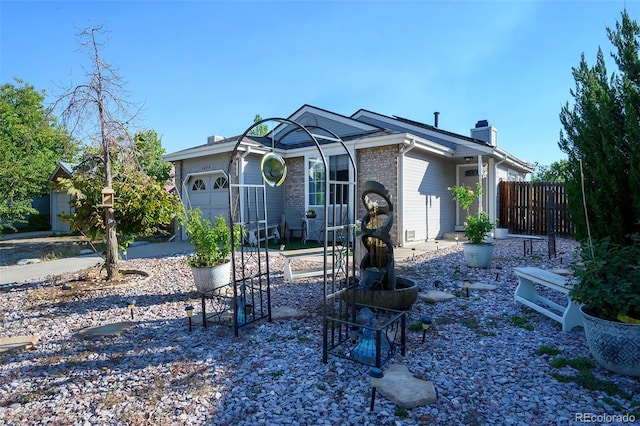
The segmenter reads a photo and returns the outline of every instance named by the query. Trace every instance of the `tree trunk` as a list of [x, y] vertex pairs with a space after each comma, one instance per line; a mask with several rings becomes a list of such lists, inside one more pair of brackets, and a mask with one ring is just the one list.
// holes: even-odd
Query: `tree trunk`
[[105, 212], [106, 230], [105, 234], [106, 238], [107, 251], [106, 256], [105, 265], [107, 273], [106, 281], [117, 279], [119, 275], [118, 260], [118, 248], [116, 230], [115, 212], [113, 208], [107, 208]]

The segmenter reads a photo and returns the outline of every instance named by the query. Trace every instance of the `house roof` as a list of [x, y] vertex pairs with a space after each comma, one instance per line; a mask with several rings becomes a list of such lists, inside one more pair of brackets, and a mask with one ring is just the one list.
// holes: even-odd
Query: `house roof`
[[[364, 109], [360, 109], [350, 116], [344, 115], [310, 105], [304, 104], [286, 119], [273, 119], [282, 121], [263, 137], [247, 135], [240, 145], [243, 150], [275, 147], [286, 155], [287, 151], [310, 148], [315, 145], [303, 129], [287, 121], [291, 121], [301, 125], [318, 140], [320, 145], [329, 145], [337, 142], [333, 135], [337, 135], [346, 143], [357, 140], [368, 139], [380, 144], [391, 143], [399, 143], [396, 139], [383, 137], [397, 135], [401, 139], [412, 138], [418, 139], [431, 149], [438, 148], [433, 152], [442, 152], [451, 157], [462, 157], [472, 155], [488, 155], [500, 159], [508, 159], [512, 165], [526, 171], [531, 171], [531, 167], [525, 162], [509, 154], [504, 150], [485, 141], [445, 130], [428, 124], [397, 116], [389, 116]], [[229, 152], [237, 145], [241, 135], [219, 140], [211, 137], [208, 143], [163, 156], [168, 161], [173, 161], [220, 153]]]
[[62, 177], [69, 178], [73, 175], [73, 170], [76, 165], [71, 163], [65, 162], [59, 162], [56, 168], [50, 177], [49, 181], [55, 182], [58, 177]]

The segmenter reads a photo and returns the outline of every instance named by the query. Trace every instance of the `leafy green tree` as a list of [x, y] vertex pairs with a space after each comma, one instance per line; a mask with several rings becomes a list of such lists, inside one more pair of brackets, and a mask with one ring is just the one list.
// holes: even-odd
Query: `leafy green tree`
[[[267, 134], [269, 130], [268, 129], [268, 125], [263, 123], [255, 127], [248, 133], [249, 135], [258, 136], [263, 136]], [[256, 114], [254, 118], [254, 124], [259, 122], [263, 120], [260, 114]]]
[[[573, 105], [566, 104], [562, 109], [560, 119], [564, 130], [560, 133], [559, 148], [568, 155], [566, 188], [569, 208], [577, 228], [576, 238], [585, 239], [590, 231], [592, 238], [599, 239], [609, 236], [616, 243], [629, 244], [631, 235], [637, 231], [637, 224], [640, 219], [640, 72], [639, 45], [640, 29], [637, 23], [631, 19], [625, 9], [622, 13], [622, 21], [617, 23], [615, 29], [607, 28], [608, 37], [616, 49], [612, 56], [619, 70], [610, 75], [606, 68], [604, 55], [599, 48], [595, 65], [590, 67], [582, 54], [580, 64], [572, 70], [576, 86], [570, 93], [574, 99]], [[583, 187], [586, 212], [583, 205]]]
[[[163, 229], [182, 213], [182, 205], [178, 196], [165, 190], [165, 181], [159, 181], [143, 171], [135, 161], [131, 161], [132, 157], [127, 149], [120, 151], [112, 149], [110, 153], [113, 157], [112, 168], [112, 182], [116, 196], [114, 210], [115, 220], [118, 224], [116, 233], [118, 246], [124, 250], [137, 236], [147, 236], [164, 232]], [[104, 164], [99, 154], [100, 147], [89, 147], [85, 152], [85, 156], [70, 179], [59, 179], [58, 185], [66, 190], [71, 195], [75, 213], [62, 218], [71, 224], [73, 230], [82, 230], [93, 239], [103, 238], [107, 229], [103, 209], [99, 207], [102, 200], [102, 190], [104, 186]]]
[[33, 199], [46, 194], [49, 190], [49, 179], [59, 161], [70, 160], [77, 151], [77, 145], [69, 136], [65, 129], [57, 124], [55, 117], [43, 106], [44, 92], [39, 92], [32, 86], [14, 78], [16, 85], [8, 83], [0, 86], [0, 234], [6, 229], [15, 229], [10, 223], [25, 223], [27, 215], [37, 213], [31, 205]]
[[142, 132], [138, 132], [134, 135], [135, 153], [135, 157], [141, 169], [148, 175], [152, 177], [158, 182], [163, 184], [169, 180], [171, 176], [171, 164], [162, 158], [166, 151], [162, 146], [161, 140], [158, 135], [154, 130], [147, 130]]
[[567, 160], [560, 160], [552, 163], [548, 166], [543, 165], [538, 167], [538, 169], [532, 176], [531, 180], [534, 182], [565, 182], [568, 171], [568, 164]]

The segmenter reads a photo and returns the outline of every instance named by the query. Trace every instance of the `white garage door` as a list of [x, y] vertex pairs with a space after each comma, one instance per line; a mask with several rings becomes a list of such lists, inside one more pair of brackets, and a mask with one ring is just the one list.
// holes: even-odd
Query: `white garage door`
[[190, 176], [186, 183], [187, 201], [186, 209], [199, 208], [203, 211], [203, 217], [213, 221], [217, 216], [222, 215], [228, 221], [228, 180], [223, 172], [213, 172], [210, 174], [201, 174]]

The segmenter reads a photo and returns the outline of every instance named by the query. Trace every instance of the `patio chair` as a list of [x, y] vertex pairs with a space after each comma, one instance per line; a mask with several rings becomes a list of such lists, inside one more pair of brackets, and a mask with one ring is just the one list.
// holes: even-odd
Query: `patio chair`
[[288, 243], [293, 232], [299, 232], [301, 239], [303, 236], [303, 224], [302, 215], [300, 211], [295, 209], [285, 210], [285, 233]]
[[[335, 224], [340, 226], [348, 224], [348, 212], [345, 210], [335, 218], [337, 223]], [[344, 244], [346, 236], [346, 230], [343, 228], [339, 228], [341, 229], [336, 230], [336, 234], [335, 238], [337, 243]], [[330, 214], [327, 223], [328, 227], [333, 227], [333, 215]], [[328, 235], [329, 241], [333, 241], [333, 231], [329, 231]], [[323, 222], [320, 231], [320, 235], [323, 235], [324, 231], [324, 224]]]

